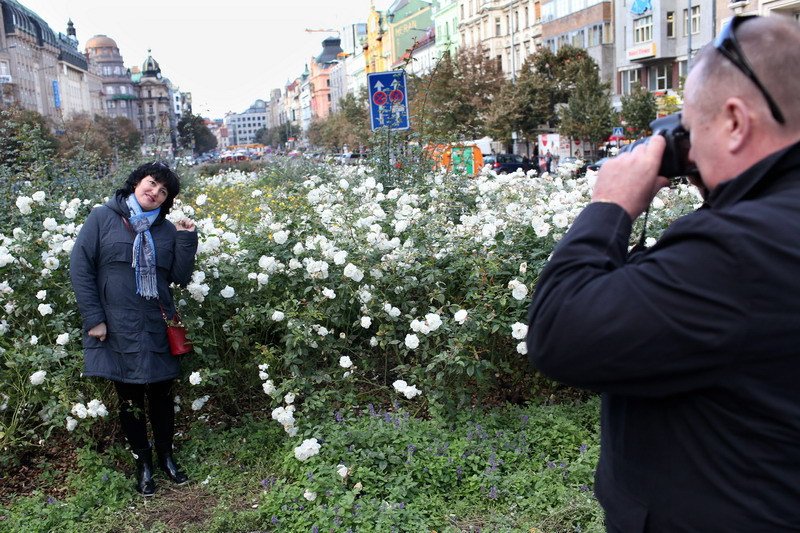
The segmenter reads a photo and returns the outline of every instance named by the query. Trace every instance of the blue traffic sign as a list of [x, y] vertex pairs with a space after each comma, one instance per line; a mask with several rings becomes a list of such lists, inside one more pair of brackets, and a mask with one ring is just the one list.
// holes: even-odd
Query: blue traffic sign
[[404, 130], [410, 128], [406, 87], [406, 78], [404, 70], [392, 71], [373, 73], [368, 74], [368, 80], [371, 117], [371, 129], [374, 130], [385, 127], [398, 130]]
[[624, 136], [623, 127], [614, 127], [613, 129], [612, 136], [615, 137], [623, 138]]

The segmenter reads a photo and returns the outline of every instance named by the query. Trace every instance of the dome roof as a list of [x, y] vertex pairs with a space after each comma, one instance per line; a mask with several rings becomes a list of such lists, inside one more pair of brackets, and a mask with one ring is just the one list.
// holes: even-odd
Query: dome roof
[[157, 61], [153, 58], [151, 54], [151, 50], [148, 50], [148, 56], [144, 63], [143, 62], [142, 71], [143, 77], [151, 76], [155, 76], [161, 73], [160, 67]]
[[117, 43], [112, 39], [104, 35], [96, 35], [87, 41], [86, 45], [86, 49], [106, 47], [109, 47], [117, 49], [118, 47]]

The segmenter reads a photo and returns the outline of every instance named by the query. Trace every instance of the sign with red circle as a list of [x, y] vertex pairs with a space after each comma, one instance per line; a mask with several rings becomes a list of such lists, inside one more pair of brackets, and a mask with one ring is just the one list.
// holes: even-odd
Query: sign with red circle
[[382, 106], [386, 104], [388, 100], [388, 97], [385, 91], [376, 91], [373, 95], [373, 103], [378, 106]]
[[398, 104], [402, 102], [404, 98], [404, 93], [400, 90], [395, 89], [389, 92], [389, 100], [394, 104]]

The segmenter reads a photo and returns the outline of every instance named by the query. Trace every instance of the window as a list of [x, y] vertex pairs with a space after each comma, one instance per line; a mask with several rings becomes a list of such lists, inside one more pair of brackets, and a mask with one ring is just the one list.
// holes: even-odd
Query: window
[[512, 31], [515, 31], [519, 29], [519, 10], [516, 10], [514, 14], [514, 28], [512, 28]]
[[495, 36], [500, 36], [501, 34], [501, 25], [500, 18], [498, 17], [496, 18], [495, 19]]
[[114, 86], [108, 86], [107, 89], [108, 94], [111, 95], [115, 94], [115, 91]]
[[5, 61], [0, 61], [0, 75], [8, 75], [10, 74], [9, 63]]
[[621, 75], [622, 95], [630, 95], [637, 85], [641, 85], [640, 76], [640, 69], [635, 69], [622, 72]]
[[692, 34], [699, 34], [700, 30], [700, 5], [691, 7], [691, 14]]
[[683, 60], [678, 62], [678, 70], [679, 84], [682, 88], [684, 82], [687, 75], [687, 61]]
[[461, 17], [461, 21], [465, 19], [465, 10], [463, 2], [460, 6]]
[[495, 59], [496, 59], [496, 64], [498, 69], [502, 70], [502, 57], [501, 55], [497, 55]]
[[666, 38], [675, 38], [675, 13], [672, 11], [668, 11], [666, 15]]
[[649, 91], [664, 91], [672, 88], [672, 66], [668, 64], [650, 67], [649, 72]]
[[638, 44], [652, 41], [653, 21], [652, 15], [643, 17], [634, 21], [634, 43]]
[[529, 8], [530, 7], [526, 6], [524, 11], [524, 15], [525, 25], [526, 28], [530, 26], [529, 15]]
[[576, 31], [572, 36], [572, 46], [579, 48], [584, 48], [584, 30]]
[[602, 25], [594, 25], [589, 30], [589, 40], [588, 45], [589, 47], [593, 46], [597, 46], [601, 45], [602, 41]]

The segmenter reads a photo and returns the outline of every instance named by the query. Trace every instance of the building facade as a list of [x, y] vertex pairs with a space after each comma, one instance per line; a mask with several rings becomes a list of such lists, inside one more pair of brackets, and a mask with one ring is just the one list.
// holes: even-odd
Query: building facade
[[224, 123], [227, 128], [228, 145], [238, 145], [251, 144], [255, 143], [256, 133], [261, 129], [267, 127], [268, 117], [267, 103], [264, 100], [258, 99], [246, 110], [241, 113], [230, 113], [225, 117]]
[[363, 47], [365, 63], [365, 73], [381, 72], [388, 70], [389, 58], [391, 54], [391, 46], [388, 38], [384, 38], [387, 31], [387, 22], [384, 13], [376, 10], [373, 2], [367, 21], [367, 35], [365, 43]]
[[617, 76], [615, 82], [616, 94], [620, 96], [629, 95], [635, 86], [640, 85], [659, 95], [676, 95], [688, 71], [690, 61], [703, 46], [713, 40], [716, 30], [716, 16], [713, 0], [691, 0], [691, 7], [687, 3], [671, 0], [649, 0], [638, 3], [620, 3], [616, 5], [615, 51]]
[[332, 100], [330, 72], [333, 67], [339, 63], [344, 53], [341, 47], [341, 38], [329, 37], [322, 41], [322, 52], [310, 61], [309, 82], [310, 102], [312, 119], [326, 119], [330, 113]]
[[459, 4], [458, 0], [435, 0], [432, 5], [432, 20], [435, 30], [435, 57], [440, 58], [446, 52], [450, 53], [451, 57], [455, 57], [460, 39], [458, 30], [459, 24], [458, 11], [459, 13]]
[[87, 41], [85, 47], [85, 53], [88, 59], [90, 71], [100, 78], [104, 97], [103, 106], [107, 115], [111, 117], [123, 117], [128, 119], [142, 132], [143, 125], [140, 121], [138, 92], [131, 79], [131, 71], [124, 66], [123, 58], [115, 41], [106, 35], [96, 35]]
[[435, 33], [433, 25], [431, 2], [424, 0], [396, 0], [387, 10], [388, 32], [388, 38], [391, 45], [388, 56], [388, 61], [392, 70], [403, 68], [412, 56], [416, 48], [424, 44], [426, 47], [433, 44]]
[[541, 10], [542, 18], [542, 40], [544, 46], [555, 52], [562, 46], [569, 45], [585, 49], [598, 65], [602, 80], [613, 83], [615, 76], [615, 59], [613, 24], [614, 18], [614, 6], [610, 0], [551, 0], [542, 4]]
[[507, 77], [515, 79], [526, 58], [540, 46], [542, 38], [541, 9], [540, 0], [459, 0], [459, 22], [460, 46], [473, 48], [481, 45], [488, 58], [496, 60]]
[[79, 113], [90, 113], [97, 108], [99, 95], [91, 92], [92, 79], [89, 75], [86, 58], [78, 51], [74, 26], [68, 22], [67, 35], [57, 34], [35, 13], [14, 0], [0, 0], [0, 103], [5, 106], [17, 105], [23, 108], [36, 111], [44, 116], [59, 121]]

